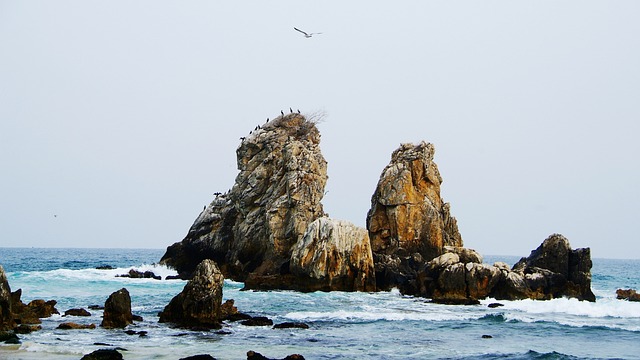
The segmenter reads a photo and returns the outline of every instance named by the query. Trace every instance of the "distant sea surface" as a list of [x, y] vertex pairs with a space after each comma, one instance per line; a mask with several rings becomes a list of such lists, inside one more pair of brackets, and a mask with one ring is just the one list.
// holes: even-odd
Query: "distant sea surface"
[[[143, 271], [150, 270], [163, 277], [176, 274], [173, 270], [156, 265], [165, 250], [157, 249], [68, 249], [0, 248], [0, 263], [7, 273], [12, 290], [22, 288], [24, 303], [34, 299], [56, 300], [59, 312], [96, 304], [102, 305], [111, 293], [125, 287], [131, 293], [133, 313], [143, 316], [144, 320], [128, 327], [136, 331], [146, 331], [148, 336], [127, 335], [123, 330], [56, 330], [59, 323], [68, 321], [100, 325], [102, 312], [92, 310], [89, 318], [53, 316], [42, 321], [42, 330], [21, 336], [21, 345], [0, 345], [0, 359], [77, 359], [97, 349], [120, 347], [125, 359], [176, 359], [198, 354], [209, 354], [218, 359], [246, 359], [246, 351], [253, 350], [271, 358], [280, 358], [297, 353], [309, 359], [640, 359], [640, 304], [615, 299], [616, 288], [640, 288], [640, 260], [616, 260], [594, 259], [592, 288], [597, 297], [597, 303], [580, 302], [573, 299], [557, 299], [550, 301], [497, 301], [489, 298], [474, 306], [456, 306], [433, 304], [421, 298], [403, 296], [396, 291], [373, 293], [300, 293], [288, 291], [253, 292], [241, 290], [243, 283], [225, 281], [224, 299], [233, 299], [240, 312], [269, 317], [276, 323], [291, 321], [307, 323], [311, 328], [279, 330], [268, 327], [249, 327], [230, 322], [224, 329], [230, 334], [222, 335], [211, 332], [182, 330], [158, 323], [158, 313], [187, 283], [179, 280], [132, 279], [117, 277], [132, 268]], [[485, 264], [503, 260], [512, 266], [519, 258], [503, 256], [485, 256]], [[501, 302], [503, 307], [489, 308], [491, 302]], [[96, 270], [103, 265], [113, 266], [114, 270]]]

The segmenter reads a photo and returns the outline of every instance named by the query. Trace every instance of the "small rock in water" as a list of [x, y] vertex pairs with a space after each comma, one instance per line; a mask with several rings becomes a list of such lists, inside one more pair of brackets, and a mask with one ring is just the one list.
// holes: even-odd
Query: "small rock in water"
[[88, 354], [83, 356], [80, 360], [120, 360], [124, 358], [117, 350], [113, 349], [100, 349]]
[[489, 339], [494, 337], [490, 335], [485, 335], [487, 334], [483, 335], [482, 336], [483, 339]]
[[216, 360], [215, 358], [210, 355], [206, 354], [199, 354], [201, 355], [196, 355], [183, 358], [179, 359], [180, 360]]
[[[278, 359], [274, 359], [268, 358], [259, 353], [252, 351], [248, 351], [247, 354], [247, 360], [276, 360]], [[302, 355], [296, 354], [291, 354], [281, 360], [303, 360], [305, 359]]]
[[616, 291], [617, 299], [621, 300], [636, 301], [640, 301], [640, 294], [638, 294], [636, 290], [632, 289], [617, 289]]
[[273, 325], [273, 321], [272, 320], [267, 318], [268, 317], [262, 317], [258, 316], [260, 317], [253, 317], [250, 319], [242, 321], [241, 324], [247, 326], [269, 326]]
[[76, 308], [72, 309], [66, 310], [63, 316], [91, 316], [91, 314], [86, 310], [82, 308]]
[[498, 303], [491, 303], [487, 306], [490, 308], [495, 308], [504, 306], [504, 304]]
[[20, 344], [20, 341], [17, 335], [13, 333], [9, 332], [0, 332], [0, 342], [3, 342], [7, 344]]
[[41, 330], [43, 328], [39, 325], [32, 325], [22, 324], [13, 330], [17, 334], [27, 334], [32, 332], [35, 331]]
[[97, 325], [93, 324], [86, 325], [82, 324], [79, 324], [71, 322], [64, 322], [66, 323], [62, 323], [56, 328], [58, 329], [65, 330], [86, 329], [95, 329]]
[[96, 268], [96, 269], [101, 270], [112, 270], [115, 268], [110, 265], [102, 265], [97, 267]]
[[87, 307], [91, 310], [104, 310], [104, 306], [98, 305], [91, 305]]

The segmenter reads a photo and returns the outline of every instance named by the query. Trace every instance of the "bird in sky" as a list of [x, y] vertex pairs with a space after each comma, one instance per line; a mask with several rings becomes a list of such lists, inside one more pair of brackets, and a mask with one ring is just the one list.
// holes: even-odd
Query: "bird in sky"
[[295, 30], [301, 33], [306, 37], [304, 38], [310, 38], [314, 35], [318, 34], [322, 34], [321, 32], [315, 33], [308, 33], [299, 29], [295, 27], [294, 26], [294, 30]]

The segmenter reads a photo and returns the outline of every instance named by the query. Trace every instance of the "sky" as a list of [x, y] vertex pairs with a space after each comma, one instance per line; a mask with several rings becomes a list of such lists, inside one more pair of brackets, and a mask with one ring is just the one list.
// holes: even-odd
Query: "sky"
[[[321, 149], [329, 165], [324, 209], [330, 216], [364, 226], [374, 188], [392, 153], [401, 143], [428, 141], [436, 146], [435, 160], [443, 177], [442, 196], [450, 204], [466, 246], [485, 254], [526, 256], [553, 232], [565, 235], [574, 247], [590, 247], [593, 258], [640, 258], [639, 216], [640, 212], [640, 65], [640, 2], [636, 1], [237, 1], [117, 1], [67, 0], [58, 1], [0, 0], [0, 247], [164, 248], [182, 239], [214, 192], [230, 190], [237, 174], [235, 151], [241, 136], [289, 107], [307, 114], [323, 112]], [[306, 39], [292, 27], [323, 33]]]

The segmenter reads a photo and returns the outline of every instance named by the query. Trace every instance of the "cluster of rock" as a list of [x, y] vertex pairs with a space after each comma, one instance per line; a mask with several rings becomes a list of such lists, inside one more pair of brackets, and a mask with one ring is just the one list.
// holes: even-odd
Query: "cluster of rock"
[[161, 262], [173, 267], [185, 278], [191, 277], [196, 265], [206, 258], [214, 260], [225, 277], [244, 282], [247, 289], [286, 289], [304, 291], [372, 291], [399, 288], [403, 293], [421, 296], [448, 303], [472, 303], [488, 296], [504, 299], [547, 299], [564, 296], [593, 301], [590, 283], [591, 262], [589, 248], [572, 250], [566, 238], [555, 234], [512, 268], [503, 263], [486, 265], [475, 251], [465, 248], [455, 219], [450, 212], [450, 205], [439, 196], [442, 178], [433, 159], [435, 150], [431, 143], [403, 144], [392, 154], [390, 162], [384, 169], [372, 197], [365, 230], [347, 222], [325, 217], [321, 202], [327, 178], [326, 163], [319, 149], [320, 134], [313, 122], [298, 114], [282, 115], [243, 139], [237, 151], [237, 161], [240, 172], [231, 191], [216, 197], [197, 218], [184, 240], [169, 246]]
[[[2, 266], [0, 264], [0, 334], [22, 334], [40, 330], [41, 319], [50, 317], [54, 314], [60, 314], [54, 306], [58, 303], [54, 300], [45, 301], [41, 299], [37, 299], [25, 304], [21, 301], [22, 290], [11, 291], [6, 275]], [[111, 294], [105, 303], [104, 310], [103, 319], [101, 326], [105, 328], [124, 328], [135, 320], [142, 321], [141, 317], [132, 314], [130, 294], [124, 288]], [[88, 329], [96, 329], [96, 324], [80, 324], [73, 322], [63, 322], [58, 325], [58, 329], [65, 330]], [[79, 308], [66, 310], [63, 316], [88, 317], [92, 315], [85, 309]], [[17, 337], [11, 339], [18, 341]]]
[[41, 318], [46, 318], [59, 313], [55, 306], [57, 301], [53, 300], [46, 301], [41, 299], [33, 300], [27, 304], [24, 304], [21, 299], [22, 293], [21, 288], [12, 293], [5, 272], [0, 264], [0, 332], [13, 331], [17, 333], [28, 333], [36, 330], [40, 330]]
[[555, 234], [548, 237], [528, 258], [523, 258], [511, 268], [506, 263], [498, 262], [491, 265], [482, 263], [482, 257], [474, 251], [466, 248], [444, 248], [448, 252], [424, 264], [418, 272], [415, 279], [404, 288], [404, 292], [432, 299], [436, 302], [455, 304], [469, 304], [488, 297], [507, 300], [529, 299], [545, 300], [561, 297], [572, 297], [580, 300], [595, 301], [595, 297], [590, 288], [590, 274], [576, 264], [590, 264], [588, 249], [571, 250], [568, 240], [561, 235]]

